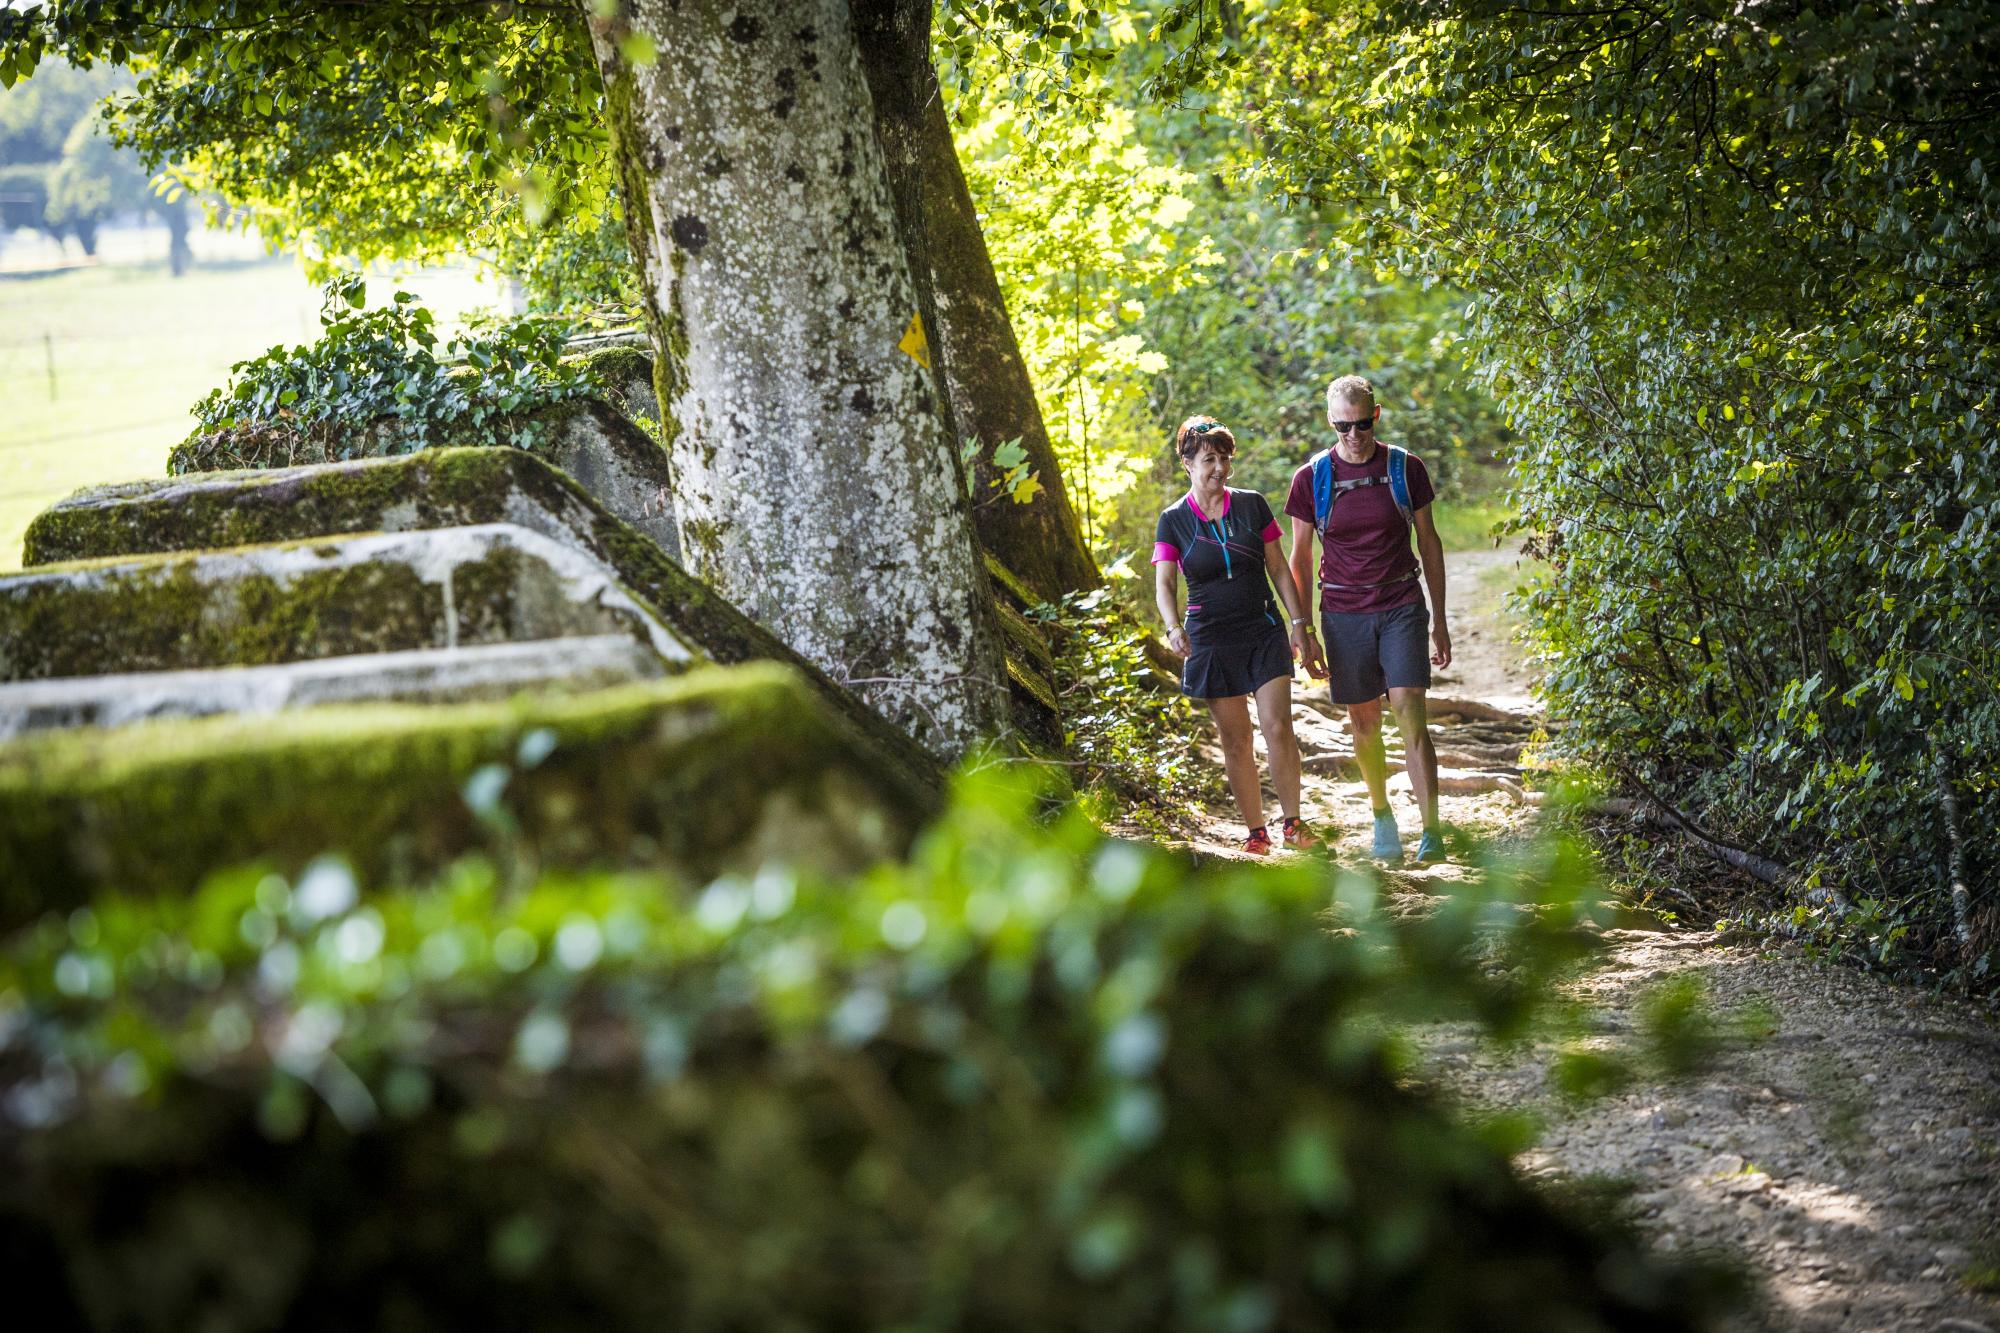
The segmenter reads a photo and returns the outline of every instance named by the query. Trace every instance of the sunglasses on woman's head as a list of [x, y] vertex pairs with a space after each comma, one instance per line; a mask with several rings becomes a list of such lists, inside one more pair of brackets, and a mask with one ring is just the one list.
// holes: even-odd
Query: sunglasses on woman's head
[[1335, 420], [1331, 422], [1332, 427], [1339, 433], [1344, 434], [1359, 430], [1372, 430], [1374, 422], [1373, 417], [1352, 421], [1345, 421]]

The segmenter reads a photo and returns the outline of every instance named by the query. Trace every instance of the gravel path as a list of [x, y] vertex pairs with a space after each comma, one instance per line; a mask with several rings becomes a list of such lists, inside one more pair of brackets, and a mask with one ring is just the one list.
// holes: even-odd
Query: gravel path
[[[1750, 1270], [1759, 1301], [1736, 1325], [1747, 1330], [2000, 1330], [2000, 1028], [1991, 1009], [1935, 997], [1748, 941], [1718, 943], [1711, 933], [1665, 929], [1609, 930], [1606, 951], [1571, 986], [1594, 1010], [1585, 1044], [1624, 1046], [1639, 1029], [1642, 998], [1673, 979], [1701, 989], [1726, 1038], [1704, 1069], [1678, 1078], [1642, 1077], [1616, 1094], [1575, 1106], [1559, 1097], [1547, 1076], [1555, 1039], [1499, 1057], [1465, 1032], [1441, 1027], [1418, 1035], [1427, 1079], [1474, 1111], [1525, 1110], [1543, 1126], [1538, 1143], [1519, 1158], [1524, 1171], [1603, 1185], [1662, 1249], [1720, 1254]], [[1538, 724], [1501, 603], [1519, 557], [1501, 550], [1449, 556], [1456, 661], [1432, 689], [1444, 822], [1483, 837], [1517, 835], [1535, 816], [1517, 781], [1519, 749]], [[1341, 713], [1300, 683], [1293, 708], [1304, 761], [1306, 815], [1332, 837], [1337, 859], [1365, 857], [1367, 806]], [[1241, 832], [1232, 810], [1211, 810], [1193, 847], [1203, 856], [1232, 857]], [[1473, 871], [1453, 864], [1396, 873], [1410, 899], [1446, 892]], [[1394, 776], [1390, 791], [1407, 835], [1417, 824], [1406, 777]]]

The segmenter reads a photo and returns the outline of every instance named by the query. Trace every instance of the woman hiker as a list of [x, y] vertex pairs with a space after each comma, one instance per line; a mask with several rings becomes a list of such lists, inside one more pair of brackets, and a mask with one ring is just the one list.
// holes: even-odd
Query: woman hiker
[[[1281, 831], [1285, 846], [1300, 850], [1319, 841], [1299, 814], [1300, 762], [1291, 721], [1291, 682], [1295, 655], [1315, 677], [1322, 675], [1320, 655], [1306, 607], [1279, 546], [1280, 532], [1267, 501], [1258, 492], [1227, 487], [1236, 443], [1230, 431], [1210, 418], [1198, 416], [1185, 420], [1176, 434], [1175, 449], [1191, 480], [1189, 493], [1159, 515], [1154, 560], [1157, 604], [1167, 629], [1167, 645], [1185, 660], [1182, 692], [1207, 703], [1219, 731], [1229, 786], [1248, 831], [1243, 850], [1254, 855], [1267, 855], [1273, 846], [1265, 822], [1247, 702], [1254, 694], [1273, 781], [1284, 816]], [[1184, 574], [1189, 584], [1185, 621], [1178, 607], [1178, 580]], [[1289, 618], [1289, 633], [1272, 600], [1273, 583]]]

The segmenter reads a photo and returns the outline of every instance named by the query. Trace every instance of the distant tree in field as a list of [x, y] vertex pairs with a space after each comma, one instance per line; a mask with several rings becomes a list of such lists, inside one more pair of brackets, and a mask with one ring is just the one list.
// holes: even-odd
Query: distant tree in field
[[155, 191], [135, 152], [114, 145], [96, 115], [86, 115], [71, 129], [62, 158], [51, 175], [45, 215], [50, 229], [76, 235], [87, 253], [94, 255], [97, 229], [115, 215], [148, 212], [158, 215], [170, 231], [170, 267], [175, 276], [183, 275], [191, 258], [187, 239], [189, 224], [187, 200], [177, 187], [168, 195]]
[[23, 228], [41, 230], [55, 238], [58, 234], [49, 224], [46, 218], [51, 164], [39, 162], [0, 166], [0, 230]]
[[149, 212], [159, 216], [170, 231], [170, 263], [176, 276], [184, 272], [189, 261], [189, 209], [182, 193], [156, 194], [136, 153], [116, 146], [100, 114], [108, 100], [133, 87], [133, 76], [125, 69], [100, 64], [87, 69], [52, 62], [0, 92], [0, 226], [37, 228], [52, 237], [75, 236], [87, 254], [95, 254], [98, 229], [114, 214]]
[[0, 89], [0, 167], [32, 163], [54, 163], [61, 159], [75, 123], [95, 113], [106, 98], [121, 88], [131, 88], [133, 80], [128, 72], [100, 64], [87, 69], [51, 62], [39, 69], [33, 79], [21, 78]]

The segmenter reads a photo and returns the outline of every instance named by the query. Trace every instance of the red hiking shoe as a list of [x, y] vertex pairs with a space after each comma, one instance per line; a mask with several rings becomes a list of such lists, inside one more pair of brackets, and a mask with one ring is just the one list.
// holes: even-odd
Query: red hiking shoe
[[1255, 856], [1266, 856], [1272, 852], [1272, 843], [1265, 827], [1261, 826], [1250, 831], [1243, 844], [1243, 852]]
[[1286, 817], [1281, 825], [1283, 843], [1288, 848], [1295, 850], [1307, 850], [1320, 845], [1320, 839], [1301, 817]]

